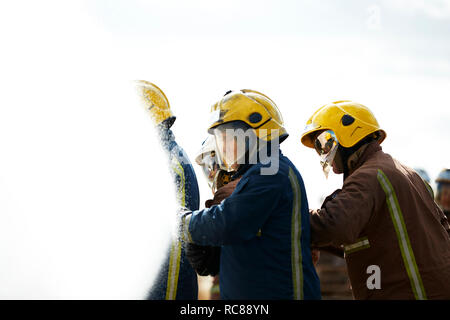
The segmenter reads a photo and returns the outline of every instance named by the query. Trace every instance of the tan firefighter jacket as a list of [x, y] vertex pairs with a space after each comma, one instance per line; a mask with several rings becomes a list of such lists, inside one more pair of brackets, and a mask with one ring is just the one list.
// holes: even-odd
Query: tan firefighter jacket
[[354, 297], [358, 299], [450, 299], [450, 234], [448, 221], [433, 199], [432, 191], [413, 170], [403, 165], [384, 152], [377, 142], [372, 142], [365, 148], [345, 180], [342, 189], [326, 199], [321, 209], [311, 211], [311, 240], [313, 246], [324, 246], [328, 245], [343, 246]]

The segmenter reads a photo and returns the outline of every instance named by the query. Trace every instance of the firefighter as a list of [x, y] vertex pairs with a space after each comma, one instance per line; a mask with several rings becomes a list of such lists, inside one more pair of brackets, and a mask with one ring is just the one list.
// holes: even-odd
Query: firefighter
[[436, 200], [444, 212], [448, 219], [449, 217], [450, 219], [450, 169], [443, 169], [439, 174], [436, 180], [437, 188]]
[[[161, 143], [169, 158], [175, 183], [176, 183], [179, 206], [185, 207], [194, 210], [199, 209], [199, 191], [195, 173], [187, 155], [181, 147], [176, 143], [174, 135], [170, 129], [176, 119], [171, 110], [169, 102], [163, 91], [153, 84], [148, 81], [137, 81], [137, 88], [145, 107], [147, 108], [159, 134]], [[196, 300], [198, 297], [198, 291], [197, 276], [194, 270], [189, 263], [186, 257], [185, 249], [178, 237], [173, 237], [165, 259], [150, 290], [147, 298], [153, 300]], [[169, 211], [164, 214], [172, 214]]]
[[[217, 158], [217, 154], [214, 136], [209, 135], [202, 145], [202, 147], [195, 160], [197, 164], [201, 167], [208, 184], [213, 194], [213, 199], [210, 199], [205, 202], [205, 207], [208, 208], [214, 205], [220, 204], [220, 202], [231, 195], [240, 179], [238, 178], [231, 181], [231, 178], [234, 172], [228, 172], [221, 169]], [[218, 275], [220, 263], [220, 256], [221, 250], [220, 246], [202, 246], [191, 243], [186, 243], [186, 255], [189, 261], [198, 274], [202, 276], [213, 276], [213, 285], [210, 292], [210, 300], [220, 300], [219, 276]]]
[[200, 211], [186, 212], [181, 217], [184, 238], [198, 245], [221, 246], [220, 267], [220, 293], [222, 299], [320, 299], [319, 281], [312, 262], [310, 244], [308, 203], [305, 190], [301, 176], [293, 164], [280, 152], [279, 145], [288, 136], [281, 115], [273, 101], [261, 93], [252, 90], [228, 91], [212, 108], [209, 133], [214, 135], [221, 168], [227, 171], [236, 171], [231, 180], [240, 179], [231, 195], [220, 203]]
[[308, 121], [300, 141], [306, 146], [315, 149], [320, 156], [320, 162], [326, 175], [331, 168], [335, 173], [343, 174], [343, 186], [325, 199], [320, 209], [311, 211], [311, 239], [314, 246], [343, 246], [354, 297], [358, 299], [450, 299], [450, 242], [448, 221], [434, 200], [432, 194], [420, 176], [414, 171], [383, 152], [380, 145], [386, 137], [386, 133], [379, 125], [373, 114], [367, 107], [353, 101], [337, 101], [319, 108]]

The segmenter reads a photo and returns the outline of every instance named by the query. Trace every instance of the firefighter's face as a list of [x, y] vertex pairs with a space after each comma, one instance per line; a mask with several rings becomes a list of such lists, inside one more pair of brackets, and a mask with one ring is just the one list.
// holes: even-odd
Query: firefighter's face
[[228, 140], [226, 135], [225, 133], [222, 137], [222, 153], [224, 156], [224, 160], [228, 162], [226, 163], [231, 166], [233, 170], [236, 170], [238, 166], [237, 161], [237, 154], [238, 152], [237, 141], [236, 137], [228, 137]]
[[340, 169], [336, 163], [335, 159], [332, 163], [333, 172], [336, 174], [340, 174], [343, 173]]

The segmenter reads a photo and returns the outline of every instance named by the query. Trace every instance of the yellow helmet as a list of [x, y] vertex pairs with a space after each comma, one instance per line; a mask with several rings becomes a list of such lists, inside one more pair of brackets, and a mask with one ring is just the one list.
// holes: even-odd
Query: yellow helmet
[[333, 102], [323, 106], [316, 111], [307, 122], [300, 141], [307, 147], [314, 148], [314, 143], [313, 138], [317, 132], [325, 130], [332, 130], [335, 134], [340, 145], [347, 148], [352, 147], [364, 138], [369, 135], [376, 132], [380, 133], [378, 140], [380, 145], [386, 136], [386, 132], [381, 129], [376, 119], [370, 110], [362, 104], [347, 100]]
[[137, 80], [136, 84], [138, 91], [146, 108], [150, 114], [155, 124], [159, 125], [167, 120], [169, 127], [172, 125], [175, 120], [175, 117], [171, 111], [169, 102], [166, 96], [162, 90], [154, 84], [150, 82], [143, 80]]
[[[222, 124], [229, 123], [235, 121], [242, 121], [254, 129], [258, 138], [266, 141], [270, 141], [278, 136], [281, 143], [289, 135], [284, 127], [284, 123], [281, 115], [275, 103], [267, 96], [257, 91], [246, 89], [238, 91], [229, 91], [217, 102], [211, 107], [211, 120], [209, 128], [209, 132], [214, 128]], [[276, 131], [271, 131], [275, 129]]]

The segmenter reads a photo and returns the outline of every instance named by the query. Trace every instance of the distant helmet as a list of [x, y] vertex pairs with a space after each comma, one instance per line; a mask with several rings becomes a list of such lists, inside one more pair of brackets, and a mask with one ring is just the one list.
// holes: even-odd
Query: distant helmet
[[448, 218], [450, 218], [450, 200], [449, 196], [450, 182], [450, 169], [443, 169], [439, 174], [436, 180], [437, 188], [436, 201], [447, 215]]
[[155, 124], [158, 125], [165, 123], [170, 127], [176, 119], [171, 110], [169, 102], [166, 96], [162, 90], [154, 84], [150, 82], [143, 80], [136, 81], [136, 86], [144, 104], [144, 105], [150, 114]]
[[379, 144], [386, 138], [386, 132], [381, 129], [376, 119], [372, 113], [368, 108], [361, 104], [346, 100], [329, 103], [319, 108], [310, 118], [307, 122], [300, 141], [307, 147], [314, 148], [314, 138], [318, 132], [325, 130], [330, 130], [334, 132], [340, 145], [346, 148], [350, 148], [369, 135], [376, 132], [379, 133], [378, 138]]
[[450, 169], [443, 169], [439, 174], [435, 181], [435, 182], [439, 184], [440, 183], [450, 183]]

